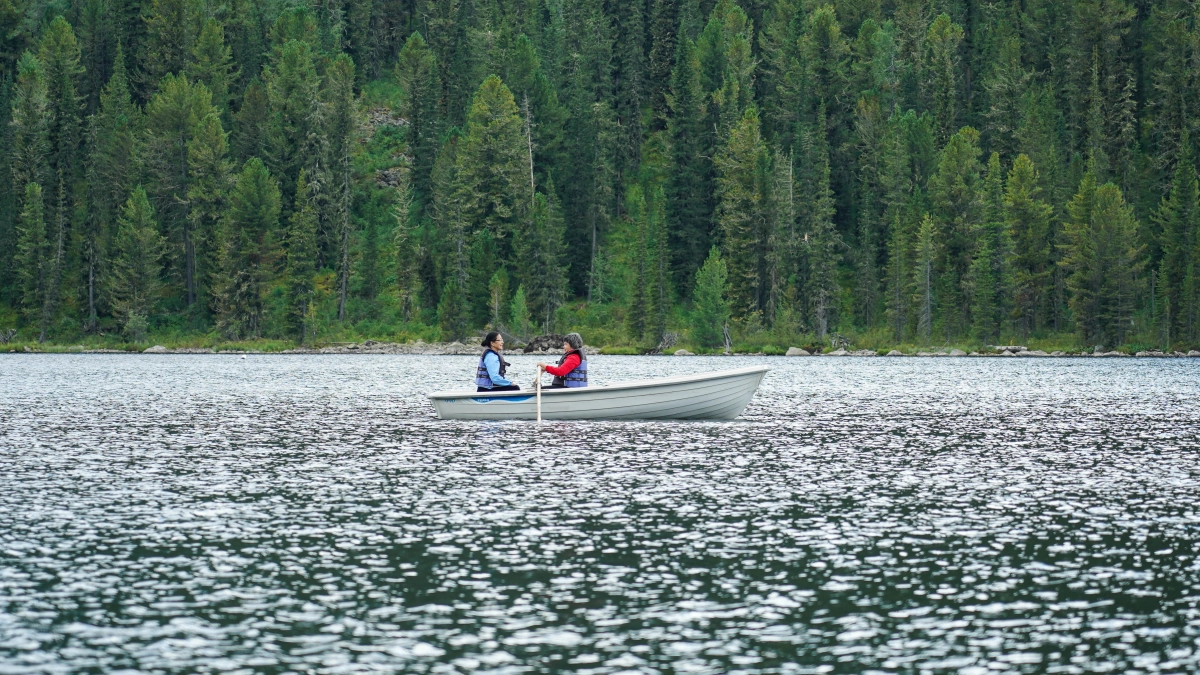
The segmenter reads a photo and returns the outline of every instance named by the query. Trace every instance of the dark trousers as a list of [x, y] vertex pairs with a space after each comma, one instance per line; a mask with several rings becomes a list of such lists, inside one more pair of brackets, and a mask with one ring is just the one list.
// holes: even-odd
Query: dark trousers
[[519, 391], [520, 387], [517, 385], [507, 385], [505, 386], [497, 386], [490, 388], [480, 387], [476, 388], [478, 392], [490, 392], [513, 391]]

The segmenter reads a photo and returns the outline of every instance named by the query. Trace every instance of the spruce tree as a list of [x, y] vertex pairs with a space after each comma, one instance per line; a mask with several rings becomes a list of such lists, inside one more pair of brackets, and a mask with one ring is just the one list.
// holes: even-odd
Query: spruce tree
[[215, 290], [218, 316], [217, 329], [229, 339], [253, 339], [263, 334], [264, 296], [271, 279], [277, 257], [278, 228], [280, 209], [280, 190], [261, 159], [253, 158], [246, 162], [236, 181], [230, 197], [230, 207], [221, 229], [221, 267]]
[[185, 76], [193, 57], [193, 51], [198, 31], [200, 17], [193, 0], [152, 0], [145, 19], [146, 37], [140, 56], [141, 72], [141, 90], [143, 99], [147, 99], [155, 92], [166, 75]]
[[524, 286], [527, 290], [529, 307], [535, 320], [539, 322], [544, 333], [550, 333], [554, 329], [556, 309], [563, 303], [566, 282], [564, 269], [561, 262], [563, 250], [564, 223], [556, 201], [539, 191], [534, 197], [530, 212], [528, 229], [520, 239], [518, 247], [518, 261]]
[[351, 263], [353, 159], [352, 153], [357, 122], [357, 108], [353, 90], [355, 67], [349, 56], [341, 54], [331, 63], [325, 78], [322, 96], [327, 108], [324, 121], [328, 155], [327, 165], [331, 175], [332, 197], [329, 202], [331, 210], [328, 220], [335, 228], [338, 275], [338, 320], [345, 320]]
[[188, 75], [194, 80], [204, 84], [211, 93], [213, 105], [219, 110], [223, 127], [230, 128], [232, 121], [234, 86], [240, 76], [232, 57], [232, 49], [226, 44], [224, 24], [214, 19], [208, 19], [204, 23], [199, 35], [192, 49], [191, 62], [187, 68]]
[[964, 334], [970, 326], [970, 295], [966, 286], [974, 250], [975, 233], [979, 225], [981, 212], [978, 131], [965, 126], [952, 136], [943, 151], [936, 174], [930, 179], [930, 195], [938, 229], [939, 250], [942, 256], [938, 266], [939, 278], [938, 296], [944, 327], [948, 337]]
[[20, 214], [17, 229], [17, 247], [14, 259], [19, 287], [19, 303], [28, 323], [39, 325], [40, 341], [44, 341], [49, 317], [45, 316], [43, 310], [46, 304], [52, 261], [51, 241], [48, 237], [44, 215], [42, 188], [36, 182], [25, 185], [22, 201], [24, 205]]
[[403, 101], [400, 113], [408, 121], [407, 140], [413, 159], [413, 183], [422, 209], [431, 199], [431, 173], [438, 146], [438, 117], [437, 106], [440, 89], [437, 73], [438, 64], [434, 55], [419, 32], [414, 32], [407, 40], [399, 55], [396, 67], [396, 79], [402, 90]]
[[[49, 179], [47, 189], [53, 198], [48, 201], [47, 219], [67, 236], [74, 216], [77, 182], [81, 175], [82, 100], [78, 93], [79, 78], [83, 71], [80, 62], [80, 51], [73, 29], [62, 16], [58, 16], [50, 24], [42, 38], [39, 51], [39, 58], [44, 67], [47, 99], [47, 159]], [[60, 204], [57, 197], [60, 193], [63, 197]]]
[[918, 232], [915, 249], [914, 284], [917, 318], [917, 334], [925, 345], [930, 344], [934, 320], [936, 279], [936, 263], [939, 253], [936, 238], [937, 229], [932, 218], [927, 214], [922, 221]]
[[726, 328], [731, 314], [730, 304], [727, 294], [729, 290], [727, 268], [717, 248], [713, 246], [705, 262], [696, 275], [695, 286], [693, 293], [693, 310], [691, 318], [691, 338], [699, 347], [712, 348], [722, 345], [724, 338], [723, 332]]
[[317, 209], [311, 200], [306, 171], [302, 170], [297, 183], [295, 194], [295, 207], [290, 219], [286, 245], [286, 269], [285, 274], [288, 285], [289, 301], [288, 316], [291, 332], [298, 337], [302, 344], [308, 344], [316, 335], [316, 326], [310, 324], [310, 316], [314, 316], [315, 290], [315, 277], [317, 270]]
[[95, 330], [97, 315], [97, 291], [105, 287], [100, 278], [103, 274], [106, 241], [111, 235], [118, 211], [131, 193], [141, 172], [142, 136], [145, 121], [141, 110], [133, 101], [126, 69], [123, 47], [118, 43], [111, 76], [101, 92], [98, 111], [91, 119], [89, 134], [90, 151], [86, 167], [89, 206], [85, 234], [85, 259], [88, 277], [88, 330]]
[[1009, 233], [1013, 244], [1012, 260], [1014, 303], [1013, 315], [1022, 334], [1028, 335], [1045, 327], [1048, 323], [1052, 287], [1053, 261], [1051, 254], [1052, 239], [1050, 225], [1051, 207], [1039, 198], [1040, 190], [1034, 165], [1026, 155], [1019, 155], [1015, 161], [1008, 177], [1004, 202]]
[[249, 84], [244, 93], [241, 106], [236, 116], [236, 158], [243, 163], [253, 157], [268, 158], [267, 142], [270, 119], [270, 104], [266, 88], [256, 76]]
[[278, 50], [278, 56], [274, 64], [264, 72], [270, 109], [266, 136], [267, 162], [272, 174], [282, 182], [284, 212], [289, 214], [293, 198], [292, 192], [302, 168], [312, 170], [319, 165], [322, 153], [321, 145], [328, 130], [324, 127], [319, 95], [320, 82], [309, 43], [293, 39], [283, 44]]
[[220, 118], [214, 113], [210, 113], [196, 124], [193, 136], [188, 143], [188, 159], [189, 181], [187, 192], [192, 250], [189, 255], [194, 261], [194, 279], [189, 289], [188, 306], [201, 302], [207, 307], [214, 279], [219, 269], [218, 233], [221, 221], [228, 208], [229, 192], [232, 185], [231, 166], [227, 158], [227, 142]]
[[679, 42], [668, 101], [670, 114], [667, 125], [674, 168], [668, 183], [668, 216], [670, 220], [669, 245], [674, 255], [672, 262], [678, 279], [689, 279], [703, 262], [708, 250], [712, 211], [712, 156], [706, 147], [705, 108], [700, 81], [699, 64], [694, 43], [684, 37]]
[[926, 38], [928, 53], [926, 95], [930, 102], [939, 132], [939, 139], [949, 139], [958, 126], [960, 102], [959, 63], [959, 50], [965, 35], [962, 27], [952, 21], [950, 15], [942, 13], [930, 25]]
[[[495, 240], [500, 260], [512, 259], [512, 237], [519, 230], [522, 217], [530, 209], [531, 196], [529, 192], [526, 143], [521, 120], [512, 94], [498, 77], [490, 76], [481, 84], [472, 103], [465, 133], [459, 144], [456, 160], [455, 199], [461, 206], [461, 215], [468, 234], [473, 237], [476, 232], [486, 232]], [[479, 270], [486, 273], [485, 284], [493, 270]]]
[[830, 158], [824, 130], [826, 126], [824, 105], [819, 108], [816, 127], [801, 134], [808, 169], [802, 182], [804, 199], [803, 213], [808, 267], [806, 293], [810, 299], [811, 323], [820, 339], [824, 339], [836, 317], [836, 301], [839, 291], [837, 275], [842, 243], [834, 222], [836, 212], [833, 193], [830, 186]]
[[[18, 72], [12, 106], [11, 119], [11, 147], [9, 152], [10, 172], [14, 194], [26, 195], [26, 186], [32, 183], [43, 185], [50, 177], [47, 159], [50, 148], [48, 137], [48, 110], [49, 106], [45, 74], [41, 61], [30, 52], [25, 52], [18, 64]], [[38, 194], [43, 193], [39, 186]]]
[[197, 267], [196, 240], [187, 197], [191, 183], [188, 158], [188, 148], [201, 121], [217, 113], [211, 102], [211, 94], [203, 84], [189, 82], [186, 77], [168, 74], [146, 108], [146, 129], [145, 158], [150, 179], [148, 191], [155, 205], [155, 210], [168, 242], [168, 278], [182, 290], [185, 303], [189, 307], [197, 301], [196, 273]]
[[982, 220], [976, 234], [977, 247], [970, 274], [973, 297], [972, 313], [974, 334], [978, 339], [998, 342], [1001, 330], [1009, 313], [1011, 294], [1008, 265], [1012, 250], [1006, 218], [1005, 201], [1005, 182], [999, 153], [993, 152], [989, 159], [983, 192], [983, 209]]
[[729, 138], [715, 159], [718, 174], [717, 189], [718, 204], [716, 222], [722, 236], [722, 246], [729, 272], [733, 314], [739, 318], [765, 309], [770, 290], [767, 262], [768, 244], [772, 237], [772, 208], [770, 155], [761, 136], [757, 109], [749, 107], [731, 131]]
[[1145, 265], [1144, 249], [1137, 240], [1137, 222], [1116, 185], [1110, 183], [1097, 187], [1090, 171], [1081, 184], [1079, 192], [1068, 206], [1071, 217], [1066, 231], [1068, 244], [1063, 263], [1071, 273], [1066, 282], [1072, 293], [1071, 306], [1080, 338], [1087, 344], [1114, 346], [1122, 343], [1130, 332], [1137, 298], [1144, 282], [1139, 273]]
[[1157, 232], [1157, 242], [1161, 255], [1157, 271], [1156, 308], [1156, 328], [1164, 346], [1190, 333], [1190, 328], [1195, 325], [1196, 299], [1185, 293], [1186, 280], [1195, 263], [1193, 257], [1200, 225], [1200, 185], [1192, 159], [1188, 134], [1184, 132], [1183, 151], [1177, 163], [1169, 195], [1163, 198], [1157, 210], [1152, 216]]
[[153, 211], [145, 191], [139, 185], [121, 210], [113, 243], [112, 271], [107, 281], [108, 291], [115, 317], [132, 341], [141, 342], [145, 340], [147, 329], [160, 301], [163, 284], [161, 276], [165, 242], [159, 234]]

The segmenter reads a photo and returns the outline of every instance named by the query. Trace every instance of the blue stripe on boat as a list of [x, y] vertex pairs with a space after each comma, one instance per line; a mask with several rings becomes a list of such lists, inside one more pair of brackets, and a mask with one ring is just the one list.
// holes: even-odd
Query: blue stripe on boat
[[483, 398], [472, 398], [471, 400], [477, 403], [486, 403], [498, 401], [505, 402], [520, 402], [527, 401], [535, 397], [532, 396], [524, 396], [522, 397], [505, 397]]

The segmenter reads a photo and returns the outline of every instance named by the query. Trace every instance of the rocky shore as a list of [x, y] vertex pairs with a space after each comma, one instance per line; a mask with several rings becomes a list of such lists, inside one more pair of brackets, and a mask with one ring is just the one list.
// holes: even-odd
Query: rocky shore
[[[1025, 358], [1054, 357], [1101, 357], [1200, 358], [1200, 351], [1194, 350], [1186, 352], [1140, 351], [1133, 354], [1098, 347], [1089, 351], [1075, 352], [1031, 350], [1023, 345], [989, 346], [986, 350], [967, 352], [959, 349], [907, 352], [892, 350], [885, 353], [867, 349], [840, 349], [825, 353], [813, 352], [797, 347], [788, 348], [787, 357], [994, 357]], [[397, 343], [368, 340], [359, 343], [335, 343], [319, 347], [301, 347], [275, 352], [251, 350], [223, 349], [216, 351], [210, 348], [172, 348], [156, 345], [142, 351], [146, 354], [334, 354], [419, 355], [478, 355], [481, 347], [460, 342], [422, 342]], [[555, 341], [539, 339], [530, 340], [530, 345], [507, 350], [512, 354], [561, 355], [563, 349], [548, 347]], [[126, 354], [130, 351], [111, 349], [89, 349], [78, 346], [51, 350], [59, 353]], [[749, 356], [766, 356], [764, 352], [738, 352], [724, 355]], [[696, 356], [685, 348], [674, 351], [673, 356]], [[585, 345], [584, 350], [588, 355], [600, 354], [602, 350]], [[35, 354], [40, 351], [26, 346], [19, 351]]]

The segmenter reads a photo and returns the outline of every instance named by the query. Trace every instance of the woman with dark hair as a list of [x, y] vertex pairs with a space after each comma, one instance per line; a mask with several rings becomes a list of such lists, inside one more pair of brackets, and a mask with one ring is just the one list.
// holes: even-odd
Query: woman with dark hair
[[476, 383], [478, 392], [515, 391], [521, 388], [504, 377], [509, 363], [502, 358], [502, 353], [504, 345], [503, 336], [495, 330], [486, 335], [481, 345], [485, 348], [477, 367]]
[[539, 374], [542, 370], [551, 373], [554, 377], [550, 388], [574, 388], [587, 386], [587, 363], [586, 356], [583, 350], [583, 341], [579, 333], [569, 333], [564, 338], [564, 355], [554, 367], [544, 363], [538, 363]]

